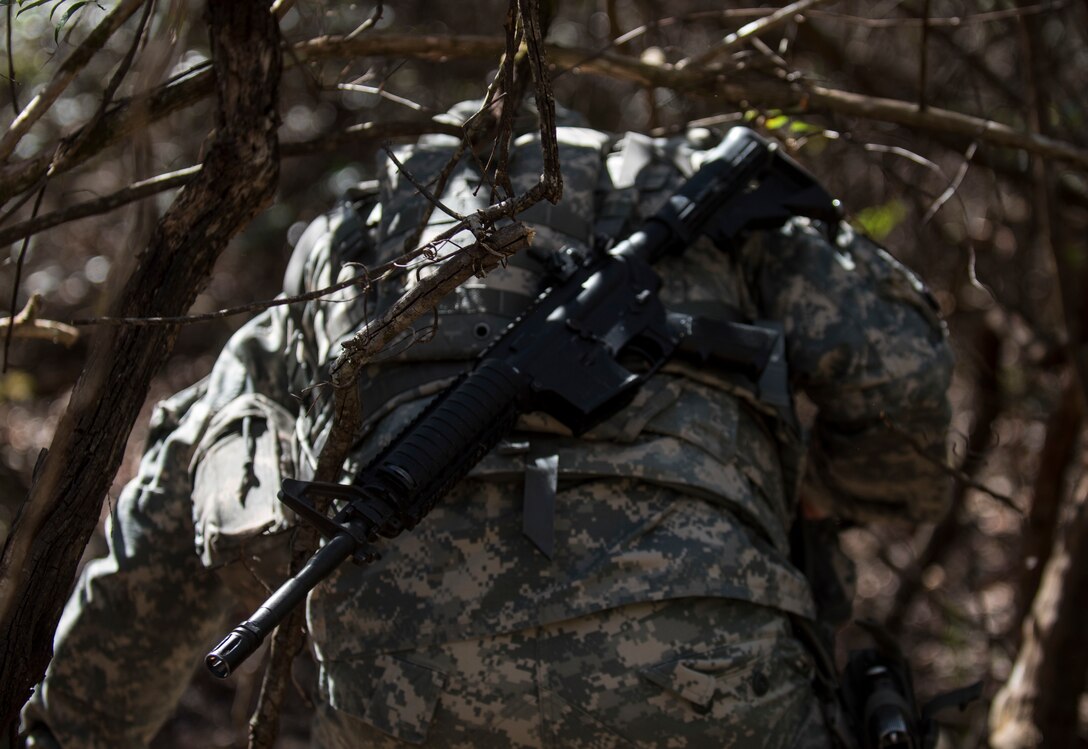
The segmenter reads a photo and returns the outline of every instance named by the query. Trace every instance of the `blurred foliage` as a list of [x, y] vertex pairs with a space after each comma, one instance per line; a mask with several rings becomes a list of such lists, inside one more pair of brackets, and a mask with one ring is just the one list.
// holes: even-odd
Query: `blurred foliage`
[[12, 371], [0, 376], [0, 403], [7, 402], [23, 402], [31, 400], [34, 396], [34, 378], [30, 373], [23, 371]]
[[858, 211], [853, 218], [856, 226], [878, 241], [883, 241], [901, 224], [908, 214], [908, 209], [904, 201], [893, 199], [881, 205], [867, 207]]

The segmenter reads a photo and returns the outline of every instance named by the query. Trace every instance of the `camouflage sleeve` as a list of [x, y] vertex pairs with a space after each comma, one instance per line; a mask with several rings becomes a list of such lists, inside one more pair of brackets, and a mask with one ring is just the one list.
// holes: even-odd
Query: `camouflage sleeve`
[[[269, 309], [243, 326], [226, 344], [207, 379], [157, 405], [138, 475], [126, 486], [112, 511], [107, 530], [109, 554], [87, 565], [66, 607], [55, 638], [54, 655], [45, 679], [24, 711], [24, 728], [45, 724], [65, 749], [146, 747], [172, 711], [204, 654], [227, 630], [242, 595], [252, 595], [255, 575], [272, 584], [282, 565], [278, 535], [288, 523], [274, 498], [281, 474], [294, 470], [298, 446], [314, 429], [296, 396], [312, 383], [321, 362], [360, 314], [356, 304], [312, 303]], [[345, 204], [316, 220], [299, 243], [285, 279], [285, 292], [296, 293], [326, 286], [336, 280], [344, 262], [367, 246], [353, 210]], [[353, 302], [357, 294], [349, 291], [334, 301]]]
[[745, 267], [758, 304], [767, 316], [784, 321], [792, 380], [819, 408], [813, 428], [802, 492], [806, 499], [826, 511], [860, 521], [888, 519], [926, 520], [940, 515], [946, 507], [949, 484], [934, 458], [943, 459], [945, 434], [950, 416], [946, 392], [951, 378], [952, 360], [945, 329], [931, 298], [919, 280], [881, 248], [843, 224], [832, 243], [819, 225], [797, 218], [780, 230], [757, 235], [744, 250]]
[[208, 643], [225, 625], [224, 614], [232, 610], [232, 599], [214, 572], [205, 568], [194, 550], [188, 460], [201, 414], [192, 408], [204, 389], [204, 381], [157, 407], [148, 446], [136, 477], [126, 486], [111, 515], [108, 529], [109, 555], [88, 564], [65, 608], [55, 639], [54, 657], [43, 682], [24, 711], [24, 726], [45, 723], [65, 749], [145, 747], [172, 710]]

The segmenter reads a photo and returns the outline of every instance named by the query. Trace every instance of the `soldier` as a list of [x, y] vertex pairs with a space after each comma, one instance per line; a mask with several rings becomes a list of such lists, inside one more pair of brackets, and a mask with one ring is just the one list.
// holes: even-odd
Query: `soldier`
[[[667, 307], [713, 318], [773, 319], [783, 324], [792, 385], [817, 407], [808, 440], [794, 439], [760, 400], [721, 371], [678, 358], [653, 377], [624, 410], [577, 439], [549, 419], [531, 415], [411, 532], [378, 544], [382, 560], [369, 566], [344, 565], [310, 595], [306, 617], [319, 672], [319, 699], [313, 723], [314, 746], [648, 746], [831, 747], [835, 740], [821, 709], [812, 644], [797, 636], [817, 614], [808, 581], [791, 562], [789, 535], [802, 492], [809, 511], [858, 521], [932, 519], [942, 511], [947, 487], [940, 471], [915, 445], [941, 452], [949, 411], [945, 393], [952, 366], [944, 328], [921, 282], [880, 248], [851, 229], [794, 217], [778, 229], [754, 233], [738, 248], [717, 248], [706, 239], [658, 265]], [[126, 487], [110, 523], [110, 556], [89, 564], [62, 618], [50, 671], [23, 717], [41, 746], [49, 730], [61, 747], [145, 747], [171, 712], [201, 656], [228, 627], [240, 601], [260, 600], [283, 573], [289, 515], [274, 498], [282, 477], [311, 475], [331, 417], [318, 388], [341, 341], [418, 279], [408, 272], [365, 298], [350, 295], [267, 311], [235, 333], [207, 378], [158, 406], [139, 475]], [[673, 139], [611, 136], [568, 123], [558, 133], [566, 189], [559, 205], [538, 205], [520, 217], [535, 229], [534, 251], [457, 290], [414, 334], [428, 342], [394, 347], [363, 379], [364, 433], [344, 475], [357, 471], [530, 302], [539, 289], [544, 253], [564, 247], [591, 253], [599, 236], [619, 236], [651, 213], [692, 172], [712, 140], [704, 130]], [[311, 225], [296, 246], [284, 283], [287, 295], [317, 289], [399, 255], [427, 205], [390, 161], [380, 168], [378, 191], [359, 192]], [[454, 138], [433, 135], [397, 154], [405, 170], [426, 184], [458, 147]], [[464, 215], [484, 206], [487, 192], [471, 159], [454, 172], [442, 200]], [[510, 171], [517, 192], [535, 183], [542, 167], [538, 138], [530, 133], [515, 140]], [[449, 218], [436, 211], [422, 234], [425, 242], [447, 229]], [[449, 116], [463, 120], [475, 107], [460, 105]]]

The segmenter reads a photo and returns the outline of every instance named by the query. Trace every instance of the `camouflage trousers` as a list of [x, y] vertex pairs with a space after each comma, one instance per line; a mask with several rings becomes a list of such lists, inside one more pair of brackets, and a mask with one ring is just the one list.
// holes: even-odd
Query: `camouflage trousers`
[[787, 618], [772, 609], [744, 602], [705, 598], [629, 605], [562, 622], [503, 635], [383, 655], [354, 665], [349, 687], [323, 685], [323, 702], [314, 721], [314, 745], [331, 749], [423, 745], [429, 747], [777, 747], [830, 747], [829, 739], [811, 685], [811, 658], [791, 633]]

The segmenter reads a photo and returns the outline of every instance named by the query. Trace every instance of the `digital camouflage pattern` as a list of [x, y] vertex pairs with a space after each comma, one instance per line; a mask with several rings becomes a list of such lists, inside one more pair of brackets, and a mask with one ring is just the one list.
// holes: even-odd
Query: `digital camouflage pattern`
[[809, 656], [790, 634], [787, 622], [771, 609], [712, 598], [638, 604], [490, 638], [454, 642], [356, 661], [343, 691], [335, 685], [316, 725], [315, 744], [329, 748], [393, 747], [434, 737], [442, 747], [627, 747], [632, 745], [690, 747], [794, 746], [793, 737], [804, 730], [822, 732], [818, 714], [812, 712]]
[[[833, 513], [859, 520], [932, 518], [942, 510], [946, 487], [941, 473], [903, 435], [941, 454], [951, 363], [942, 325], [918, 281], [881, 249], [844, 226], [830, 229], [797, 218], [726, 253], [704, 241], [660, 265], [664, 301], [673, 309], [709, 315], [728, 309], [784, 322], [793, 383], [819, 408], [808, 445], [790, 441], [755, 399], [722, 372], [679, 359], [654, 377], [627, 408], [578, 439], [542, 415], [530, 415], [412, 532], [378, 544], [382, 559], [366, 568], [345, 564], [309, 598], [308, 623], [320, 671], [314, 745], [555, 746], [828, 746], [812, 690], [812, 659], [792, 634], [788, 616], [814, 617], [807, 581], [789, 562], [788, 532], [799, 492]], [[139, 476], [127, 487], [110, 522], [110, 556], [89, 566], [65, 612], [50, 672], [24, 717], [48, 723], [64, 747], [144, 747], [168, 715], [202, 654], [230, 627], [239, 597], [250, 607], [282, 573], [289, 516], [274, 499], [281, 476], [310, 476], [328, 426], [328, 396], [317, 387], [344, 339], [418, 278], [406, 272], [365, 299], [343, 291], [338, 300], [268, 310], [235, 334], [209, 378], [159, 406]], [[559, 133], [566, 189], [560, 205], [534, 208], [523, 217], [537, 229], [533, 253], [464, 286], [368, 370], [362, 389], [367, 418], [360, 447], [345, 471], [363, 465], [531, 301], [540, 284], [542, 250], [592, 250], [595, 228], [633, 223], [650, 212], [697, 167], [707, 135], [658, 141], [630, 134], [622, 145], [593, 130], [564, 126]], [[347, 202], [313, 223], [298, 244], [284, 283], [287, 294], [319, 288], [399, 255], [421, 220], [423, 201], [391, 163], [381, 169], [379, 199]], [[525, 475], [543, 466], [557, 475], [553, 548], [547, 556], [521, 532]], [[457, 141], [437, 135], [397, 154], [407, 170], [424, 183], [445, 164]], [[491, 199], [470, 160], [457, 169], [443, 200], [465, 214]], [[515, 141], [511, 178], [520, 191], [535, 182], [542, 168], [535, 135]], [[449, 226], [438, 211], [422, 235], [428, 241]]]

